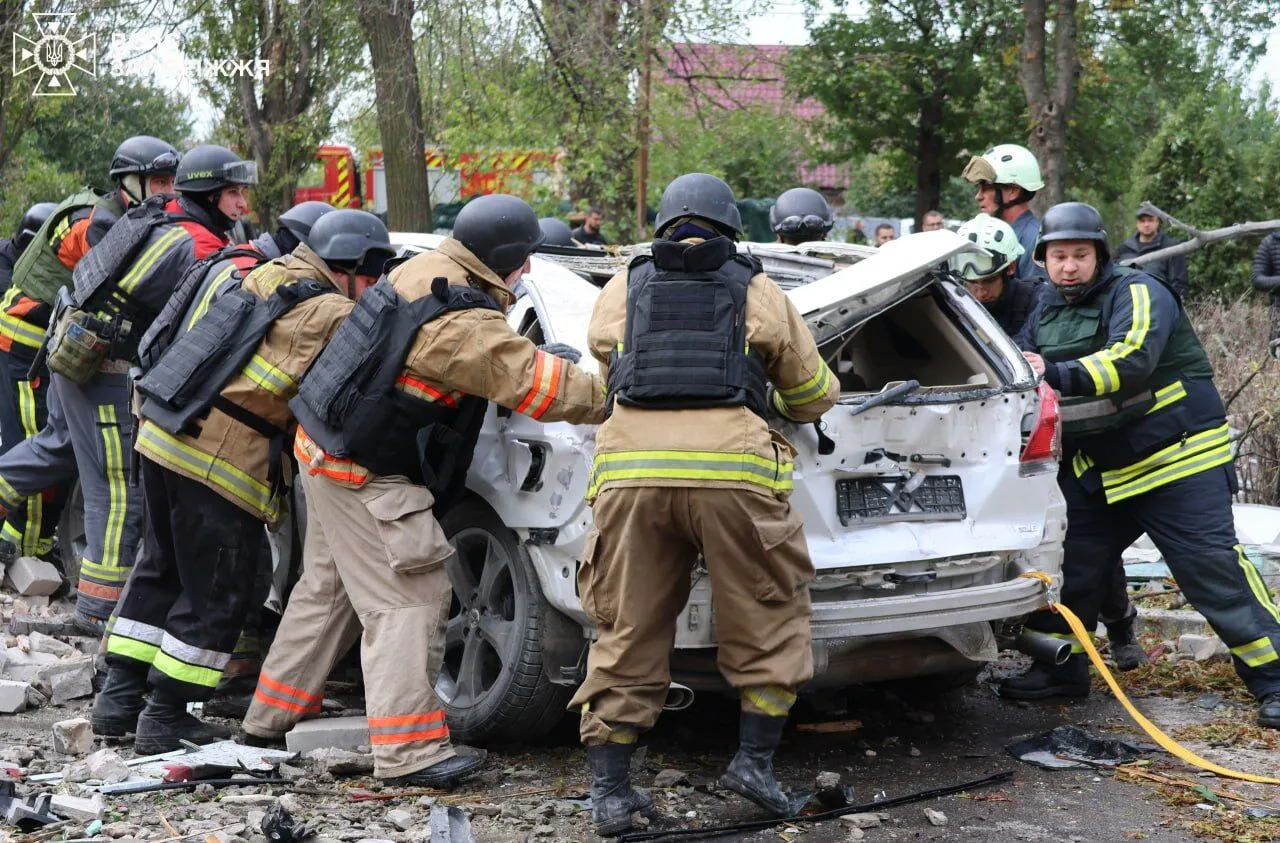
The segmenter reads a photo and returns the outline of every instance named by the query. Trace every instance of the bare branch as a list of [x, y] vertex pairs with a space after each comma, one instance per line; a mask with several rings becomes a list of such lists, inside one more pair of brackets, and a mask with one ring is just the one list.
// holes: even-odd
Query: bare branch
[[1169, 214], [1148, 201], [1143, 201], [1138, 210], [1139, 214], [1152, 215], [1168, 223], [1172, 226], [1178, 229], [1186, 232], [1194, 237], [1201, 234], [1200, 230], [1178, 220]]
[[[1188, 227], [1183, 227], [1196, 233], [1191, 239], [1170, 247], [1146, 253], [1130, 260], [1122, 261], [1123, 265], [1140, 267], [1157, 260], [1188, 254], [1215, 242], [1242, 238], [1280, 230], [1280, 219], [1266, 221], [1241, 223], [1207, 231], [1201, 231]], [[1160, 211], [1149, 203], [1143, 203], [1144, 208], [1150, 207], [1155, 211]], [[1156, 215], [1164, 219], [1171, 219], [1161, 212]]]

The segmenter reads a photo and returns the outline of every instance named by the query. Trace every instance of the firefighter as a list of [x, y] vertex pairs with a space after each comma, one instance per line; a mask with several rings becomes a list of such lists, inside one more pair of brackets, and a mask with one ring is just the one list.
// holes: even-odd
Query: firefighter
[[49, 216], [57, 207], [57, 203], [43, 202], [32, 205], [24, 214], [20, 221], [13, 237], [0, 243], [0, 292], [6, 291], [11, 286], [14, 268], [21, 255], [32, 241]]
[[[76, 476], [76, 463], [68, 425], [48, 372], [30, 373], [48, 328], [58, 290], [72, 285], [72, 271], [126, 210], [150, 196], [171, 193], [180, 155], [168, 142], [146, 135], [127, 138], [116, 150], [108, 170], [117, 187], [102, 197], [88, 188], [66, 198], [47, 213], [15, 267], [12, 284], [0, 301], [0, 356], [6, 376], [6, 389], [12, 393], [22, 426], [3, 425], [6, 452], [0, 460], [0, 507], [6, 511], [2, 534], [20, 555], [47, 556], [53, 549], [55, 531], [66, 487]], [[95, 627], [79, 613], [73, 619], [88, 632]], [[66, 559], [63, 570], [76, 566]], [[70, 554], [75, 550], [66, 546], [61, 553]]]
[[823, 196], [817, 191], [801, 186], [784, 191], [770, 209], [769, 216], [771, 230], [776, 234], [780, 243], [794, 245], [808, 242], [825, 240], [834, 224], [834, 214]]
[[973, 157], [962, 172], [962, 178], [978, 186], [975, 198], [981, 212], [1002, 220], [1012, 226], [1025, 252], [1017, 261], [1017, 277], [1025, 279], [1044, 278], [1043, 269], [1036, 264], [1032, 257], [1040, 231], [1040, 222], [1029, 206], [1036, 193], [1044, 187], [1039, 164], [1033, 153], [1025, 147], [1014, 144], [1001, 144], [989, 149], [980, 156]]
[[631, 826], [631, 813], [650, 809], [652, 800], [630, 788], [627, 766], [638, 735], [655, 724], [667, 692], [676, 618], [687, 602], [691, 572], [700, 553], [706, 561], [717, 609], [718, 665], [741, 699], [740, 747], [721, 783], [777, 816], [789, 814], [789, 804], [772, 773], [772, 759], [798, 688], [813, 672], [809, 627], [811, 565], [800, 517], [789, 505], [795, 449], [766, 420], [774, 412], [793, 422], [813, 422], [835, 403], [839, 387], [796, 309], [755, 259], [738, 253], [734, 241], [744, 231], [731, 189], [715, 176], [693, 172], [676, 178], [662, 194], [651, 257], [638, 258], [607, 284], [596, 304], [589, 329], [589, 347], [607, 377], [609, 417], [598, 432], [589, 496], [595, 525], [587, 537], [578, 583], [584, 609], [600, 631], [589, 652], [587, 677], [569, 705], [581, 714], [580, 731], [592, 771], [593, 816], [600, 835], [620, 834]]
[[[1231, 505], [1236, 486], [1227, 421], [1209, 361], [1176, 295], [1162, 282], [1145, 273], [1112, 264], [1100, 214], [1086, 203], [1060, 203], [1048, 211], [1034, 257], [1045, 264], [1051, 284], [1024, 330], [1024, 354], [1036, 373], [1061, 394], [1065, 448], [1058, 479], [1067, 503], [1068, 527], [1064, 547], [1062, 602], [1091, 630], [1095, 625], [1121, 551], [1145, 532], [1151, 537], [1192, 606], [1200, 612], [1231, 651], [1237, 673], [1260, 703], [1258, 724], [1280, 729], [1280, 610], [1235, 538]], [[1060, 615], [1041, 610], [1028, 618], [1027, 628], [1071, 641], [1073, 653], [1062, 667], [1036, 663], [1026, 674], [1002, 681], [999, 694], [1016, 700], [1088, 695], [1090, 686], [1087, 657]]]
[[544, 245], [567, 247], [571, 248], [580, 245], [572, 238], [572, 231], [566, 223], [554, 217], [547, 217], [538, 219], [538, 224], [544, 238]]
[[[102, 632], [133, 566], [141, 513], [138, 486], [130, 480], [134, 424], [129, 398], [128, 372], [136, 360], [138, 342], [189, 266], [226, 245], [226, 233], [247, 207], [245, 191], [256, 179], [256, 166], [222, 147], [202, 146], [189, 151], [178, 166], [175, 183], [179, 196], [154, 196], [126, 213], [99, 243], [89, 260], [79, 264], [74, 277], [75, 291], [51, 333], [47, 365], [53, 372], [53, 386], [68, 422], [85, 503], [86, 552], [81, 566], [76, 614]], [[59, 341], [75, 324], [83, 336], [96, 338], [95, 346]]]
[[1024, 250], [1012, 228], [1004, 221], [986, 214], [980, 214], [962, 225], [957, 232], [982, 248], [985, 253], [965, 252], [953, 256], [949, 261], [950, 271], [961, 279], [970, 293], [985, 307], [1009, 336], [1016, 338], [1038, 301], [1041, 286], [1035, 279], [1025, 279], [1017, 277], [1017, 263]]
[[[242, 628], [255, 588], [263, 525], [276, 526], [283, 516], [286, 460], [284, 445], [292, 416], [287, 404], [299, 381], [349, 310], [354, 299], [381, 274], [382, 264], [394, 254], [384, 224], [365, 211], [342, 210], [321, 219], [310, 233], [314, 249], [300, 243], [291, 254], [260, 266], [210, 308], [210, 312], [167, 349], [136, 386], [142, 400], [137, 440], [146, 513], [142, 550], [108, 640], [108, 677], [94, 704], [92, 723], [95, 734], [117, 737], [136, 730], [136, 752], [152, 755], [179, 748], [181, 740], [202, 743], [231, 736], [230, 731], [187, 714], [187, 703], [211, 699]], [[236, 323], [227, 317], [248, 306], [261, 316]]]
[[[304, 715], [319, 713], [326, 675], [363, 630], [361, 655], [375, 775], [402, 785], [448, 787], [483, 765], [483, 757], [451, 744], [443, 706], [433, 689], [441, 667], [451, 590], [443, 563], [453, 552], [434, 514], [459, 498], [488, 400], [543, 422], [599, 423], [603, 416], [603, 389], [599, 378], [571, 364], [580, 354], [564, 345], [539, 348], [510, 328], [503, 314], [515, 301], [510, 287], [529, 269], [529, 257], [543, 239], [534, 212], [522, 199], [497, 193], [474, 199], [459, 212], [452, 235], [436, 249], [408, 259], [364, 295], [304, 379], [291, 405], [299, 422], [294, 448], [308, 511], [303, 571], [266, 660], [244, 730], [249, 741], [278, 740]], [[362, 365], [372, 360], [393, 362], [380, 367]]]

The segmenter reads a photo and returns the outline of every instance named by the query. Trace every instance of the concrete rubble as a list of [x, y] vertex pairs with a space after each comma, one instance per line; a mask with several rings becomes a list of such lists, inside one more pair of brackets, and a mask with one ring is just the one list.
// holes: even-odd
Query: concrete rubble
[[81, 717], [62, 721], [55, 723], [52, 728], [54, 750], [64, 755], [84, 755], [92, 749], [94, 738], [89, 720]]
[[21, 557], [10, 564], [7, 570], [7, 580], [17, 593], [24, 596], [36, 597], [53, 595], [61, 586], [63, 579], [57, 568], [52, 564], [36, 557]]
[[1182, 634], [1178, 639], [1177, 646], [1178, 652], [1191, 655], [1195, 661], [1206, 661], [1216, 658], [1230, 659], [1230, 652], [1226, 645], [1217, 636], [1209, 635], [1191, 634]]
[[87, 822], [102, 819], [106, 810], [106, 804], [101, 795], [95, 793], [92, 797], [84, 798], [61, 794], [55, 794], [51, 800], [50, 811], [59, 817]]
[[301, 722], [288, 733], [285, 738], [286, 748], [291, 752], [306, 753], [324, 747], [354, 750], [371, 744], [367, 719], [360, 716], [318, 718]]

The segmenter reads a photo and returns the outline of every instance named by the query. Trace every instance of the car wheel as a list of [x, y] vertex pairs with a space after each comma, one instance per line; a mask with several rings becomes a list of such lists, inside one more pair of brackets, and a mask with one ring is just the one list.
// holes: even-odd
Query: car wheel
[[77, 589], [80, 564], [87, 547], [87, 541], [84, 520], [84, 501], [80, 483], [77, 479], [70, 488], [57, 526], [57, 535], [63, 572], [73, 595]]
[[458, 551], [445, 564], [453, 592], [446, 633], [444, 663], [435, 688], [446, 705], [451, 734], [462, 742], [482, 742], [507, 739], [524, 740], [543, 737], [562, 719], [572, 689], [550, 683], [543, 670], [543, 637], [547, 615], [554, 611], [543, 597], [532, 561], [512, 530], [480, 499], [467, 498], [445, 513], [440, 523]]

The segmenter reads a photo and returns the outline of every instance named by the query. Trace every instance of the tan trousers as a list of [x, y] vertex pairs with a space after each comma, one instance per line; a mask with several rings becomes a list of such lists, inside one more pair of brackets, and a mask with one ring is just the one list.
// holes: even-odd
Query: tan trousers
[[319, 713], [325, 680], [335, 663], [360, 636], [367, 712], [377, 777], [388, 778], [413, 773], [454, 756], [443, 707], [433, 688], [443, 660], [444, 636], [451, 591], [443, 563], [453, 552], [431, 510], [434, 500], [429, 491], [402, 478], [378, 477], [360, 489], [350, 489], [304, 471], [300, 477], [308, 508], [303, 573], [292, 594], [277, 635], [261, 671], [255, 696], [243, 725], [246, 732], [264, 738], [280, 738], [304, 716]]
[[770, 698], [778, 699], [782, 715], [790, 705], [792, 692], [813, 675], [809, 620], [811, 613], [808, 585], [814, 574], [800, 520], [788, 503], [764, 494], [741, 490], [708, 488], [626, 487], [605, 490], [593, 504], [594, 528], [588, 536], [578, 580], [583, 607], [598, 627], [599, 637], [589, 650], [587, 678], [570, 703], [570, 710], [580, 711], [582, 743], [594, 746], [608, 741], [627, 742], [625, 736], [654, 726], [670, 685], [669, 660], [675, 638], [675, 621], [688, 600], [693, 567], [700, 552], [704, 556], [712, 587], [718, 643], [718, 667], [731, 686], [741, 691], [744, 709], [777, 715]]

